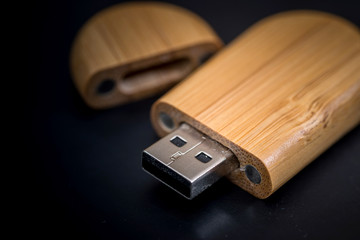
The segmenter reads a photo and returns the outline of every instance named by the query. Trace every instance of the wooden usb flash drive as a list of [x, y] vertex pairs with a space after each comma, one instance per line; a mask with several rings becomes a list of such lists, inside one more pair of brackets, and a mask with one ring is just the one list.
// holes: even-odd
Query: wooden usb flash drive
[[181, 80], [200, 64], [203, 59], [217, 51], [222, 46], [222, 42], [208, 24], [192, 12], [170, 4], [155, 2], [133, 2], [119, 4], [104, 10], [92, 17], [80, 30], [73, 44], [70, 60], [71, 70], [75, 85], [86, 103], [93, 108], [107, 108], [144, 98], [163, 91]]
[[156, 102], [151, 110], [151, 119], [156, 132], [163, 138], [143, 152], [143, 165], [144, 169], [186, 197], [192, 198], [208, 187], [222, 175], [226, 175], [231, 181], [258, 198], [266, 198], [279, 188], [341, 137], [358, 124], [360, 119], [360, 34], [358, 28], [340, 17], [325, 13], [312, 11], [292, 11], [274, 15], [259, 22], [245, 32], [198, 70]]

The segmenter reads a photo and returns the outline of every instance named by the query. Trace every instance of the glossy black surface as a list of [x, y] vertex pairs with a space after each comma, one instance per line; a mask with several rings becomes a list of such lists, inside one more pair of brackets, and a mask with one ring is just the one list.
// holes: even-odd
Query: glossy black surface
[[[73, 85], [69, 73], [68, 60], [71, 43], [77, 31], [86, 20], [101, 9], [118, 1], [50, 1], [34, 3], [30, 2], [21, 6], [28, 17], [23, 22], [28, 33], [24, 35], [28, 48], [27, 71], [29, 77], [24, 81], [27, 94], [23, 104], [27, 110], [23, 124], [26, 130], [23, 137], [25, 144], [27, 178], [23, 183], [26, 188], [20, 200], [25, 211], [15, 219], [18, 231], [37, 238], [120, 239], [299, 239], [359, 239], [360, 231], [360, 127], [354, 129], [268, 199], [260, 201], [224, 179], [192, 201], [187, 200], [160, 183], [141, 169], [141, 151], [157, 140], [149, 120], [149, 109], [156, 97], [109, 110], [95, 111], [88, 108], [80, 98]], [[310, 8], [336, 13], [360, 25], [359, 5], [350, 1], [235, 1], [170, 1], [195, 12], [207, 20], [227, 44], [253, 23], [268, 15], [285, 10]]]

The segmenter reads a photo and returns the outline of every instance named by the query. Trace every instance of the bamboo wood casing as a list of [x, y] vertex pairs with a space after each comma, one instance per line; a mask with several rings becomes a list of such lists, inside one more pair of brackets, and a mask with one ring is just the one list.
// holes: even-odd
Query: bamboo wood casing
[[70, 59], [71, 71], [76, 87], [88, 105], [94, 108], [106, 108], [147, 97], [162, 91], [168, 88], [181, 80], [200, 64], [202, 59], [218, 50], [222, 45], [221, 41], [209, 25], [195, 14], [182, 8], [169, 4], [154, 2], [135, 2], [119, 4], [104, 10], [92, 17], [80, 30], [73, 44]]
[[[311, 11], [294, 11], [279, 14], [269, 17], [254, 25], [208, 62], [160, 99], [153, 105], [151, 117], [154, 128], [160, 136], [164, 136], [182, 122], [187, 123], [231, 149], [240, 162], [240, 166], [228, 176], [230, 180], [258, 198], [265, 198], [269, 196], [358, 123], [360, 119], [360, 34], [357, 28], [345, 20], [333, 15]], [[252, 182], [246, 177], [245, 170], [246, 165], [254, 166], [261, 175], [261, 182], [257, 184]], [[173, 126], [161, 120], [163, 112], [174, 121]]]

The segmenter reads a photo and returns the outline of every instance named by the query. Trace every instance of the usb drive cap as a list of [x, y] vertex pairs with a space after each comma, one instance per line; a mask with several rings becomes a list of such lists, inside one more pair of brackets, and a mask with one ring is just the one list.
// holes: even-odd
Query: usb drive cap
[[223, 176], [228, 174], [232, 171], [237, 168], [239, 164], [236, 158], [230, 150], [183, 122], [180, 127], [171, 133], [164, 137], [148, 148], [143, 151], [142, 158], [142, 163], [143, 169], [188, 199], [192, 199], [209, 187]]

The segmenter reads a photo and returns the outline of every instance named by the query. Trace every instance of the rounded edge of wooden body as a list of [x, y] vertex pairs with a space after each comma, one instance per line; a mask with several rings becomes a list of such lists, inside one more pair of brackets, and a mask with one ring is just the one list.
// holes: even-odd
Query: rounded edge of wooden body
[[[295, 167], [289, 166], [276, 166], [277, 162], [277, 157], [284, 158], [281, 148], [275, 157], [271, 160], [270, 158], [262, 159], [233, 141], [233, 140], [223, 135], [222, 129], [219, 129], [215, 126], [209, 127], [207, 123], [199, 119], [201, 114], [197, 112], [190, 107], [183, 104], [181, 99], [187, 97], [185, 93], [189, 89], [191, 85], [195, 86], [198, 79], [208, 76], [209, 81], [217, 81], [211, 78], [211, 69], [217, 69], [217, 67], [224, 57], [233, 54], [232, 48], [236, 48], [238, 44], [243, 44], [243, 39], [257, 31], [262, 30], [266, 30], [266, 27], [282, 19], [293, 18], [308, 16], [314, 19], [314, 21], [328, 21], [335, 22], [339, 25], [339, 30], [345, 29], [358, 35], [360, 41], [360, 35], [358, 29], [352, 24], [344, 19], [334, 15], [322, 12], [302, 10], [303, 11], [293, 11], [277, 14], [264, 19], [250, 28], [210, 61], [157, 101], [153, 106], [151, 112], [151, 118], [153, 126], [159, 136], [165, 136], [170, 130], [162, 125], [158, 117], [160, 113], [167, 113], [173, 120], [175, 129], [181, 122], [185, 122], [219, 142], [230, 149], [236, 156], [240, 163], [239, 168], [232, 172], [228, 177], [231, 181], [251, 194], [258, 198], [263, 199], [268, 197], [292, 177], [295, 175], [342, 136], [358, 124], [360, 120], [360, 76], [355, 84], [351, 85], [346, 91], [328, 105], [324, 112], [319, 115], [315, 122], [304, 122], [304, 124], [310, 124], [309, 127], [299, 128], [293, 138], [287, 143], [290, 150], [285, 157], [291, 160], [281, 160], [281, 165], [291, 164], [295, 161], [301, 161], [301, 164]], [[248, 164], [255, 166], [260, 173], [261, 177], [261, 184], [252, 183], [245, 175], [245, 166]], [[198, 98], [198, 102], [193, 102], [195, 110], [197, 104], [201, 105], [203, 99]], [[296, 159], [302, 156], [305, 159]], [[299, 155], [295, 157], [288, 154]], [[227, 84], [225, 79], [223, 84]], [[284, 170], [289, 169], [287, 173]]]
[[[76, 87], [87, 104], [95, 109], [107, 108], [144, 98], [162, 92], [174, 85], [185, 77], [200, 64], [203, 59], [219, 50], [223, 44], [211, 27], [197, 15], [185, 9], [168, 3], [152, 2], [131, 2], [114, 5], [101, 11], [86, 22], [75, 38], [70, 55], [70, 65], [72, 77]], [[115, 85], [110, 92], [99, 94], [98, 89], [101, 83], [109, 78]]]

